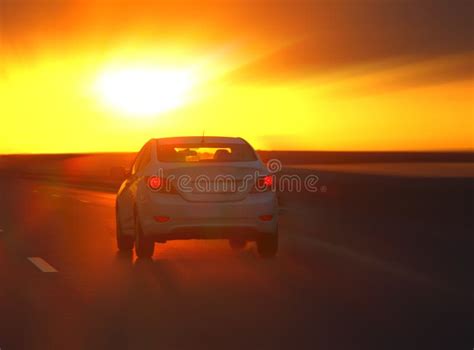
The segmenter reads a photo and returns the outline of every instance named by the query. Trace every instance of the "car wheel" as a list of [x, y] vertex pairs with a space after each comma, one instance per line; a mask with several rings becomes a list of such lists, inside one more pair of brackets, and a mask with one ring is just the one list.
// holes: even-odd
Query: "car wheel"
[[121, 229], [120, 222], [118, 215], [118, 213], [116, 213], [116, 236], [117, 246], [119, 251], [124, 251], [124, 252], [133, 250], [134, 244], [134, 237], [128, 236], [123, 235], [123, 233]]
[[247, 242], [245, 240], [239, 239], [230, 239], [229, 242], [229, 244], [232, 250], [236, 251], [243, 250], [246, 246]]
[[257, 240], [257, 250], [260, 257], [265, 258], [272, 258], [276, 256], [278, 249], [278, 234], [265, 234]]
[[135, 236], [136, 234], [135, 243], [135, 252], [138, 258], [143, 258], [148, 259], [152, 257], [154, 252], [154, 241], [144, 236], [140, 223], [138, 218], [136, 218], [135, 223]]

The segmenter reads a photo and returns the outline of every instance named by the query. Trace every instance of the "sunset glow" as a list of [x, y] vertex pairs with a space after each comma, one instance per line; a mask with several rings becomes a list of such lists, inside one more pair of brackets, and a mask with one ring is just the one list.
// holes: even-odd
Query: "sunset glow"
[[[335, 10], [320, 4], [303, 4], [294, 7], [276, 6], [270, 17], [265, 7], [252, 8], [252, 16], [246, 12], [248, 4], [230, 5], [216, 14], [211, 5], [202, 5], [199, 17], [190, 7], [174, 5], [161, 6], [146, 2], [141, 6], [113, 6], [104, 0], [100, 6], [82, 2], [70, 2], [71, 12], [60, 8], [54, 25], [65, 30], [47, 31], [56, 15], [40, 15], [34, 2], [17, 9], [14, 1], [3, 7], [0, 73], [0, 114], [2, 121], [0, 132], [0, 153], [135, 151], [148, 138], [181, 135], [200, 135], [204, 129], [208, 135], [242, 136], [259, 149], [333, 150], [463, 150], [473, 149], [474, 89], [472, 71], [473, 53], [463, 36], [450, 39], [448, 48], [428, 39], [441, 34], [432, 32], [441, 25], [418, 32], [418, 18], [408, 19], [403, 34], [399, 34], [399, 24], [383, 6], [370, 8], [388, 19], [374, 31], [363, 12], [355, 13], [342, 3]], [[335, 15], [330, 31], [323, 26], [325, 13]], [[19, 11], [26, 16], [9, 21], [8, 11]], [[354, 25], [349, 31], [345, 23], [363, 23], [367, 27]], [[52, 5], [41, 10], [53, 11]]]

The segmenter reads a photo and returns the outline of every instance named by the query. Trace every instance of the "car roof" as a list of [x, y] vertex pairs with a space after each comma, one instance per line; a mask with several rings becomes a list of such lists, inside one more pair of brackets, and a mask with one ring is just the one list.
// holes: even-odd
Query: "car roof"
[[160, 144], [189, 144], [210, 143], [217, 143], [240, 144], [246, 144], [246, 141], [241, 138], [233, 137], [209, 136], [186, 136], [182, 137], [176, 137], [160, 138], [154, 139]]

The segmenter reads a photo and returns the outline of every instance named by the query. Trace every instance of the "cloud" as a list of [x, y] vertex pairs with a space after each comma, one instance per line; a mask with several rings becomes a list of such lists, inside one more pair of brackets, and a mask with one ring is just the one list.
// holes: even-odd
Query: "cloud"
[[[469, 55], [474, 49], [472, 29], [473, 25], [472, 15], [474, 8], [474, 3], [465, 1], [454, 2], [400, 1], [382, 1], [378, 2], [360, 2], [356, 4], [351, 2], [339, 3], [339, 7], [327, 8], [321, 21], [315, 20], [318, 16], [314, 15], [313, 26], [300, 33], [302, 37], [261, 57], [232, 72], [227, 78], [234, 81], [245, 81], [255, 83], [276, 83], [294, 79], [304, 79], [317, 75], [326, 74], [339, 70], [345, 70], [354, 67], [393, 61], [394, 65], [426, 60], [453, 55]], [[445, 69], [436, 77], [427, 76], [419, 78], [435, 80], [444, 76], [448, 78], [472, 76], [472, 65], [464, 61], [462, 66]]]
[[[103, 0], [94, 2], [81, 0], [2, 0], [0, 4], [1, 42], [0, 53], [15, 60], [27, 60], [43, 52], [53, 51], [60, 56], [65, 53], [80, 53], [87, 50], [100, 53], [110, 50], [124, 41], [143, 41], [159, 46], [164, 41], [178, 44], [200, 46], [204, 48], [224, 46], [235, 41], [251, 43], [254, 50], [264, 47], [259, 58], [228, 74], [227, 80], [251, 83], [276, 83], [316, 76], [357, 66], [375, 64], [379, 62], [422, 61], [444, 56], [468, 54], [474, 50], [472, 28], [473, 1], [377, 0], [252, 1], [248, 0], [194, 1], [157, 1]], [[463, 63], [462, 69], [454, 67], [437, 76], [447, 79], [469, 75], [472, 67]], [[429, 75], [421, 79], [434, 80]]]

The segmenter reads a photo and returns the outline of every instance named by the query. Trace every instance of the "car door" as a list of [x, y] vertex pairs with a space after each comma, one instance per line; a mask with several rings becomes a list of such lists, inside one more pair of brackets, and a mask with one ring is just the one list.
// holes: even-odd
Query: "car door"
[[142, 148], [138, 154], [131, 168], [131, 171], [127, 179], [125, 180], [120, 189], [117, 196], [116, 205], [117, 214], [120, 219], [121, 228], [124, 235], [134, 235], [135, 217], [134, 209], [140, 170], [148, 153], [150, 152], [150, 143], [146, 143]]

